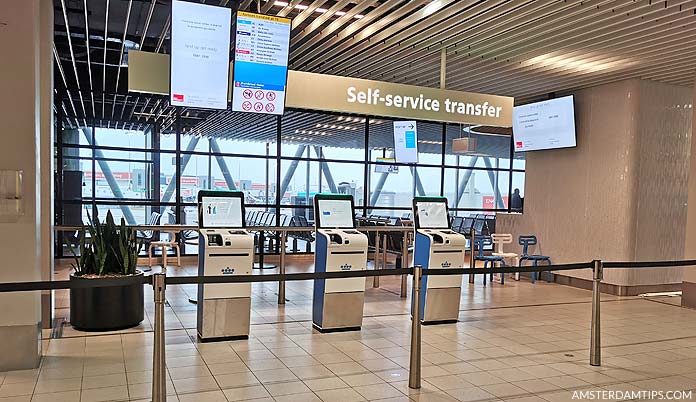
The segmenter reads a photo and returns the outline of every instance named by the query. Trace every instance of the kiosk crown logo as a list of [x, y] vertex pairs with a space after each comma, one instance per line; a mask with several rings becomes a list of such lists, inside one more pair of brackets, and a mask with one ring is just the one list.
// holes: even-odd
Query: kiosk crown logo
[[221, 269], [221, 274], [226, 275], [230, 275], [234, 274], [235, 270], [235, 269], [228, 267]]
[[352, 267], [352, 265], [348, 264], [344, 264], [339, 267], [342, 271], [346, 271], [351, 269]]
[[443, 268], [447, 268], [451, 267], [452, 264], [448, 261], [446, 261], [441, 264], [442, 269]]

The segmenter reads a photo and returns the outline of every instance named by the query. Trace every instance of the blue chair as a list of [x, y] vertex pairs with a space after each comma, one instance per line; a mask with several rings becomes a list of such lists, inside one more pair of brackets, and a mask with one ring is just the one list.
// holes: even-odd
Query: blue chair
[[[524, 236], [519, 236], [518, 243], [523, 246], [522, 254], [519, 258], [519, 267], [523, 266], [523, 262], [526, 260], [532, 262], [534, 267], [538, 266], [539, 261], [545, 261], [547, 265], [551, 265], [551, 261], [550, 257], [538, 254], [529, 254], [529, 246], [535, 246], [538, 242], [536, 235], [522, 235]], [[532, 272], [532, 284], [536, 281], [537, 272]], [[551, 271], [547, 271], [547, 282], [551, 282]]]
[[[484, 255], [484, 246], [492, 246], [493, 242], [490, 236], [483, 236], [475, 238], [475, 244], [478, 249], [478, 254], [474, 258], [475, 261], [484, 261], [484, 269], [487, 268], [489, 263], [491, 264], [491, 268], [494, 268], [496, 262], [500, 262], [502, 266], [506, 266], [506, 262], [502, 256]], [[483, 284], [486, 285], [486, 276], [484, 273], [483, 278]], [[504, 284], [504, 274], [501, 277], [501, 284]], [[490, 275], [490, 281], [493, 282], [493, 272]]]

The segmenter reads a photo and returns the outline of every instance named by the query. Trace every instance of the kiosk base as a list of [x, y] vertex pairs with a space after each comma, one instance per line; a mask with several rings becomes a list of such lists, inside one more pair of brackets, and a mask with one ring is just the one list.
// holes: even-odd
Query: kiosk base
[[202, 321], [199, 325], [198, 337], [202, 342], [206, 342], [218, 340], [243, 339], [248, 338], [250, 325], [250, 316], [251, 300], [248, 296], [238, 298], [210, 299], [203, 300], [202, 305], [199, 302], [199, 308], [203, 308]]
[[449, 288], [431, 288], [427, 290], [425, 304], [425, 313], [422, 320], [423, 324], [429, 324], [452, 323], [458, 321], [461, 290], [459, 287], [453, 287]]
[[[342, 293], [326, 293], [324, 296], [323, 307], [320, 324], [316, 318], [313, 323], [314, 328], [316, 328], [321, 332], [330, 332], [360, 330], [362, 325], [364, 300], [364, 292], [344, 292]], [[314, 308], [322, 308], [318, 306]]]
[[248, 340], [249, 336], [247, 335], [233, 336], [224, 337], [208, 338], [202, 338], [199, 333], [197, 339], [202, 343], [217, 342], [231, 341], [238, 340]]
[[322, 328], [317, 325], [318, 324], [313, 324], [313, 328], [322, 333], [331, 333], [342, 332], [359, 331], [361, 330], [361, 326], [353, 327], [329, 328]]

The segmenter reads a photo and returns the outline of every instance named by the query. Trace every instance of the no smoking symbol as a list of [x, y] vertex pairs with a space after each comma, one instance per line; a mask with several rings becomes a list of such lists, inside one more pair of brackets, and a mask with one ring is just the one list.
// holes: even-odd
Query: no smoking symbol
[[243, 94], [244, 98], [249, 99], [253, 96], [253, 92], [250, 90], [249, 89], [245, 89], [243, 92]]
[[254, 110], [258, 112], [261, 112], [263, 109], [263, 104], [260, 102], [256, 102], [254, 105]]
[[259, 100], [263, 99], [264, 95], [262, 91], [261, 90], [257, 90], [255, 93], [255, 97], [258, 101]]
[[266, 104], [265, 108], [268, 113], [273, 112], [275, 109], [274, 105], [271, 103], [267, 103], [269, 104]]
[[274, 92], [267, 92], [266, 95], [266, 99], [267, 97], [268, 101], [274, 101], [276, 97], [276, 96]]
[[245, 111], [249, 111], [250, 110], [252, 106], [251, 102], [247, 101], [245, 101], [242, 103], [242, 107]]

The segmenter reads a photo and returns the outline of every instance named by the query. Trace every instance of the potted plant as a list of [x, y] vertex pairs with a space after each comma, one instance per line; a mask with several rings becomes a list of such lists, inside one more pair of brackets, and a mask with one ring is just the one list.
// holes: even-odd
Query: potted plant
[[[79, 243], [79, 254], [68, 244], [76, 262], [72, 264], [74, 271], [70, 277], [70, 281], [97, 281], [106, 278], [115, 278], [141, 276], [142, 272], [136, 269], [138, 256], [143, 244], [137, 239], [136, 231], [126, 226], [123, 217], [118, 227], [114, 222], [112, 214], [108, 211], [105, 222], [101, 224], [98, 219], [93, 220], [88, 215], [89, 223], [81, 232]], [[144, 318], [144, 291], [142, 283], [134, 283], [121, 286], [76, 288], [70, 290], [70, 322], [74, 328], [87, 331], [101, 331], [123, 329], [137, 326]], [[89, 235], [88, 243], [85, 234]]]

